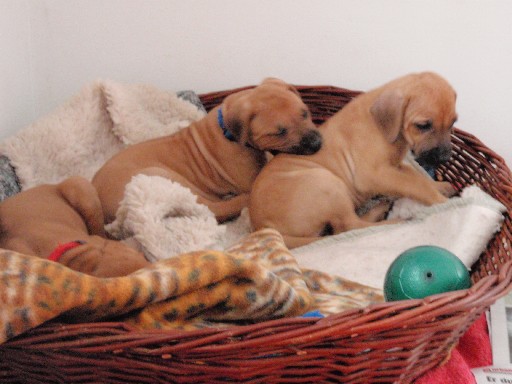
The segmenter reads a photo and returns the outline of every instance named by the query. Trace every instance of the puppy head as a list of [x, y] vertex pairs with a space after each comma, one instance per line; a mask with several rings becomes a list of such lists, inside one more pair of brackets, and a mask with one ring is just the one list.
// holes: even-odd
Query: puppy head
[[421, 165], [434, 166], [449, 159], [451, 154], [451, 134], [453, 130], [453, 125], [457, 119], [457, 114], [455, 109], [456, 93], [446, 80], [434, 73], [421, 73], [404, 77], [383, 87], [383, 90], [377, 98], [371, 108], [371, 113], [377, 123], [382, 129], [389, 142], [395, 143], [399, 138], [403, 138], [415, 157]]
[[315, 153], [320, 149], [322, 142], [322, 137], [312, 121], [311, 114], [308, 108], [302, 100], [297, 90], [292, 86], [278, 79], [270, 78], [264, 80], [260, 85], [252, 89], [238, 92], [229, 96], [223, 101], [222, 108], [226, 127], [238, 142], [256, 149], [275, 153], [282, 152], [307, 155]]

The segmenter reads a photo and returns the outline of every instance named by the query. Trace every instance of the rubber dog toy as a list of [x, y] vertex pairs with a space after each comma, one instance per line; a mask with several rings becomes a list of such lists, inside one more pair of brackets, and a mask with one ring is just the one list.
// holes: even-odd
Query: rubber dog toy
[[385, 277], [384, 286], [384, 296], [386, 301], [395, 301], [399, 300], [423, 298], [427, 296], [444, 292], [466, 289], [471, 286], [471, 282], [468, 270], [458, 257], [449, 251], [443, 248], [435, 246], [419, 246], [407, 250], [398, 256], [388, 269]]

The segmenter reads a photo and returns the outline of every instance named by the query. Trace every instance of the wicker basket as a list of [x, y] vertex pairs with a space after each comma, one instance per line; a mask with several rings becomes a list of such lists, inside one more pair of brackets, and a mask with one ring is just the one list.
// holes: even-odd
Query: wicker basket
[[[472, 270], [473, 286], [470, 290], [442, 294], [424, 299], [374, 305], [360, 310], [351, 310], [323, 318], [288, 318], [226, 329], [207, 329], [195, 331], [139, 331], [123, 323], [93, 323], [69, 325], [56, 323], [45, 324], [0, 346], [0, 383], [7, 383], [226, 383], [305, 383], [328, 382], [358, 383], [411, 382], [423, 373], [445, 361], [463, 333], [495, 300], [509, 291], [512, 286], [511, 248], [512, 242], [512, 177], [503, 160], [473, 136], [456, 129], [453, 136], [454, 154], [451, 162], [438, 171], [438, 176], [462, 187], [471, 184], [478, 185], [504, 204], [508, 210], [501, 230], [490, 243]], [[316, 122], [320, 123], [345, 105], [357, 92], [330, 86], [315, 87], [299, 86], [299, 91], [310, 108]], [[218, 104], [225, 96], [240, 89], [200, 95], [207, 110]]]

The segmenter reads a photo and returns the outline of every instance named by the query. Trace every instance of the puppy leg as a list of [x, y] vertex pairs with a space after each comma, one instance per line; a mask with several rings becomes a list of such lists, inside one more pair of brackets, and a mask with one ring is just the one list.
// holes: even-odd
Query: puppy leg
[[455, 195], [457, 191], [456, 190], [453, 186], [453, 185], [448, 182], [438, 181], [435, 182], [437, 188], [440, 193], [447, 197], [451, 197]]
[[289, 248], [299, 247], [328, 236], [337, 234], [345, 231], [377, 225], [391, 224], [395, 221], [382, 221], [375, 223], [383, 214], [386, 208], [384, 204], [380, 205], [365, 217], [360, 217], [356, 214], [350, 191], [343, 181], [326, 169], [319, 168], [300, 171], [291, 177], [282, 177], [278, 174], [274, 177], [270, 177], [258, 180], [251, 194], [250, 213], [252, 226], [256, 229], [267, 227], [274, 228], [280, 232]]
[[303, 237], [287, 235], [282, 235], [284, 242], [288, 249], [291, 249], [303, 246], [311, 243], [318, 240], [322, 240], [320, 239], [324, 238], [319, 236]]
[[104, 218], [100, 200], [96, 190], [90, 182], [84, 178], [77, 176], [68, 179], [57, 185], [57, 190], [61, 195], [83, 218], [88, 230], [89, 234], [105, 237], [104, 224]]
[[120, 242], [109, 240], [95, 236], [90, 236], [85, 244], [69, 250], [62, 256], [59, 262], [74, 270], [91, 275], [104, 278], [124, 276], [129, 274], [137, 270], [152, 265], [147, 261], [142, 253], [135, 250]]
[[210, 210], [214, 213], [218, 222], [221, 223], [230, 220], [239, 216], [243, 208], [247, 207], [249, 203], [249, 194], [240, 194], [225, 200], [214, 201], [205, 199], [201, 197], [198, 197], [198, 202], [207, 205]]
[[401, 219], [394, 219], [384, 220], [383, 214], [387, 213], [388, 207], [384, 210], [384, 205], [379, 205], [361, 217], [349, 214], [345, 216], [338, 228], [332, 228], [332, 233], [326, 234], [322, 236], [303, 236], [305, 237], [288, 235], [282, 234], [286, 246], [290, 249], [303, 246], [318, 240], [328, 237], [328, 235], [335, 235], [349, 230], [366, 228], [372, 226], [396, 224], [404, 221]]
[[431, 205], [445, 202], [447, 199], [439, 190], [436, 182], [421, 174], [409, 165], [404, 164], [399, 167], [382, 167], [376, 176], [372, 178], [372, 191], [385, 195], [396, 197], [407, 197], [427, 205]]

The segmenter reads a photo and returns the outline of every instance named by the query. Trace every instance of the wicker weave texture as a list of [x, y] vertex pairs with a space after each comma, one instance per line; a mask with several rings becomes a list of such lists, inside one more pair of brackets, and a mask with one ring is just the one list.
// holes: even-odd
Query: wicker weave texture
[[[299, 318], [274, 320], [248, 326], [234, 326], [228, 329], [207, 329], [189, 332], [175, 331], [138, 331], [123, 323], [94, 323], [67, 325], [56, 322], [39, 327], [0, 346], [0, 383], [7, 383], [321, 383], [409, 383], [426, 371], [442, 363], [465, 331], [495, 300], [509, 291], [512, 285], [511, 243], [512, 239], [512, 176], [502, 159], [472, 135], [456, 129], [453, 135], [454, 154], [452, 160], [438, 171], [438, 176], [462, 188], [475, 183], [503, 203], [508, 209], [503, 226], [473, 268], [472, 277], [475, 283], [471, 289], [432, 296], [425, 299], [382, 304], [344, 312], [321, 319]], [[312, 112], [315, 122], [320, 123], [344, 106], [357, 92], [330, 86], [321, 87], [299, 86], [299, 91]], [[201, 95], [207, 110], [220, 103], [225, 96], [240, 89]]]

